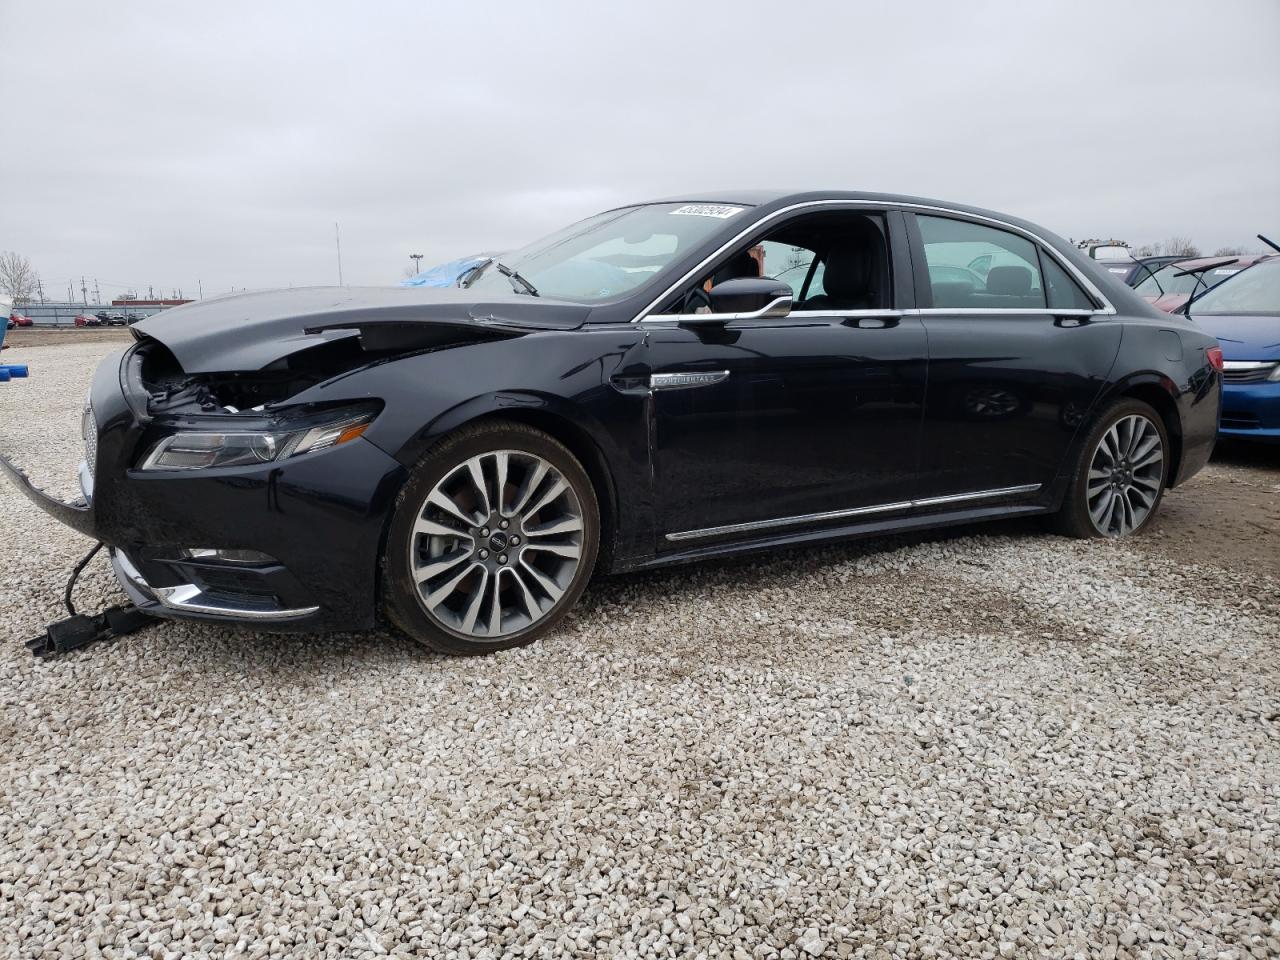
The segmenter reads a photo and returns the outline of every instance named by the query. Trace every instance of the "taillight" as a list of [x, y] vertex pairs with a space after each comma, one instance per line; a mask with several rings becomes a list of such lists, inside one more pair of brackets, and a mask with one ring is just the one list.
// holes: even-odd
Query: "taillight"
[[1215, 371], [1222, 372], [1224, 367], [1223, 350], [1218, 346], [1214, 346], [1206, 349], [1206, 358]]

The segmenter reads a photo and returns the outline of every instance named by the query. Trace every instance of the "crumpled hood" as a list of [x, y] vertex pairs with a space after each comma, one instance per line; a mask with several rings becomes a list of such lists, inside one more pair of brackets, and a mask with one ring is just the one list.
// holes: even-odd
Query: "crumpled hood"
[[151, 337], [165, 344], [188, 374], [259, 370], [284, 357], [330, 339], [360, 335], [361, 330], [432, 326], [521, 333], [552, 329], [565, 330], [580, 327], [591, 310], [585, 305], [519, 295], [478, 299], [474, 293], [461, 289], [357, 287], [309, 287], [227, 295], [165, 310], [133, 325], [135, 336]]
[[1280, 316], [1223, 316], [1195, 314], [1193, 305], [1192, 318], [1195, 324], [1220, 341], [1225, 359], [1233, 360], [1269, 360], [1280, 359]]

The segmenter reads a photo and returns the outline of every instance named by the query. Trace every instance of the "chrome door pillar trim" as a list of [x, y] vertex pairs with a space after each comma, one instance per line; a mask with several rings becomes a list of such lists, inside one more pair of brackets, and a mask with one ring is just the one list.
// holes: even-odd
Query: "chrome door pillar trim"
[[718, 371], [699, 371], [679, 373], [658, 373], [650, 375], [649, 384], [651, 390], [658, 391], [686, 389], [712, 385], [726, 380], [731, 375], [727, 369]]
[[1041, 488], [1041, 484], [1036, 483], [971, 492], [932, 497], [825, 512], [734, 524], [666, 534], [666, 540], [674, 542], [735, 534], [782, 527], [815, 523], [838, 519], [944, 505], [1035, 492]]
[[[650, 311], [680, 287], [691, 280], [726, 251], [762, 226], [784, 215], [803, 209], [838, 206], [846, 208], [865, 208], [879, 211], [904, 210], [915, 212], [935, 213], [992, 224], [1000, 228], [1017, 233], [1033, 241], [1050, 254], [1103, 308], [1089, 312], [1095, 314], [1116, 315], [1116, 309], [1093, 281], [1059, 253], [1053, 245], [1032, 231], [998, 218], [937, 205], [905, 202], [846, 199], [804, 201], [781, 208], [748, 224], [745, 228], [706, 257], [663, 291], [632, 318], [633, 323], [645, 320]], [[1064, 313], [1069, 311], [1046, 311]]]

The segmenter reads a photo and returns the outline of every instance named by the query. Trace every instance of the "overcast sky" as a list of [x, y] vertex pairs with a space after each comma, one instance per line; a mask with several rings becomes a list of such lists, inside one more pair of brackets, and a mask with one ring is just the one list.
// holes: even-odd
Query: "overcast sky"
[[968, 202], [1027, 217], [1067, 236], [1117, 236], [1135, 243], [1186, 234], [1207, 250], [1280, 233], [1280, 8], [1279, 0], [992, 2], [938, 0], [696, 3], [341, 3], [0, 0], [0, 90], [6, 122], [0, 152], [0, 247], [30, 256], [52, 294], [83, 275], [113, 296], [127, 286], [193, 291], [337, 282], [333, 223], [340, 222], [346, 283], [398, 283], [413, 252], [430, 264], [480, 250], [512, 248], [570, 221], [626, 201], [751, 186], [885, 190]]

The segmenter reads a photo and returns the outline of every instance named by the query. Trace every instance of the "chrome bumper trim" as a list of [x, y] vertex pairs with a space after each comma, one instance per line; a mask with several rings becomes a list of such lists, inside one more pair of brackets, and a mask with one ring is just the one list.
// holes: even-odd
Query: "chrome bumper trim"
[[153, 598], [162, 606], [177, 613], [196, 614], [232, 618], [260, 622], [293, 619], [315, 613], [319, 610], [318, 606], [287, 609], [269, 609], [236, 607], [203, 592], [196, 584], [185, 584], [167, 587], [152, 587], [132, 563], [123, 551], [112, 549], [111, 554], [121, 575], [128, 585], [144, 595]]

